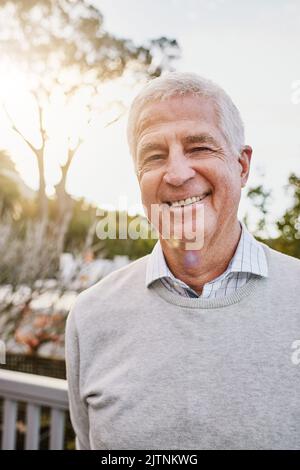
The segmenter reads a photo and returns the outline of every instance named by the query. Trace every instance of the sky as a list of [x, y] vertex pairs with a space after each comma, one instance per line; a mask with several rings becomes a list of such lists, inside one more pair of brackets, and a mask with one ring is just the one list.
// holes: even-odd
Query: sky
[[[166, 36], [177, 39], [181, 49], [181, 59], [174, 64], [177, 70], [197, 73], [215, 81], [227, 91], [240, 110], [246, 128], [246, 143], [253, 147], [252, 167], [248, 187], [263, 183], [267, 189], [273, 189], [273, 202], [270, 208], [270, 220], [282, 212], [290, 202], [283, 189], [292, 170], [300, 175], [300, 2], [296, 0], [200, 0], [126, 0], [94, 0], [94, 5], [99, 7], [104, 17], [104, 28], [117, 36], [132, 39], [137, 43], [143, 43], [151, 38]], [[88, 200], [107, 207], [124, 205], [137, 207], [140, 202], [139, 190], [126, 140], [126, 113], [116, 124], [105, 128], [105, 116], [95, 124], [73, 162], [68, 179], [68, 190], [75, 196], [83, 196]], [[34, 187], [37, 183], [37, 176], [33, 159], [24, 152], [21, 142], [14, 142], [14, 148], [23, 158], [16, 157], [16, 164], [28, 185]], [[49, 193], [57, 175], [49, 159], [48, 163]], [[128, 105], [138, 89], [126, 89], [125, 94]], [[242, 214], [250, 205], [243, 196], [241, 207]], [[12, 145], [10, 140], [1, 130], [0, 135], [3, 142]], [[112, 96], [119, 91], [113, 88], [109, 92]]]

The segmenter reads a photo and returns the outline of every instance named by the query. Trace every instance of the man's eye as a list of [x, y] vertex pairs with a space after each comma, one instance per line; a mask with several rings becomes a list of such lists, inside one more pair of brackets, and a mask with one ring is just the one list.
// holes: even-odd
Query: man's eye
[[207, 147], [196, 147], [189, 150], [192, 152], [203, 151], [212, 151], [212, 149]]
[[155, 161], [161, 160], [163, 157], [162, 155], [156, 154], [158, 155], [153, 155], [148, 157], [144, 160], [144, 164], [147, 164], [152, 162]]
[[149, 161], [154, 160], [161, 159], [162, 157], [162, 155], [156, 154], [158, 155], [153, 155], [147, 158], [149, 159], [147, 159], [148, 161], [151, 160]]
[[164, 157], [165, 156], [157, 154], [145, 158], [141, 163], [139, 166], [139, 171], [147, 171], [156, 168], [156, 163], [160, 164]]

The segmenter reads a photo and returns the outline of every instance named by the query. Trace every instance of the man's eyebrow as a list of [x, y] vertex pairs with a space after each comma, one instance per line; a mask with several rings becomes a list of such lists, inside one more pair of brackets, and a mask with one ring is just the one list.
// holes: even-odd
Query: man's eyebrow
[[209, 144], [215, 146], [217, 146], [218, 145], [214, 138], [209, 135], [205, 134], [199, 134], [197, 135], [191, 135], [184, 138], [183, 140], [185, 144], [192, 144], [197, 143], [201, 144], [201, 143], [205, 144]]
[[162, 145], [155, 143], [147, 142], [149, 143], [142, 144], [140, 148], [138, 149], [138, 153], [139, 157], [143, 157], [147, 152], [160, 150], [162, 149]]

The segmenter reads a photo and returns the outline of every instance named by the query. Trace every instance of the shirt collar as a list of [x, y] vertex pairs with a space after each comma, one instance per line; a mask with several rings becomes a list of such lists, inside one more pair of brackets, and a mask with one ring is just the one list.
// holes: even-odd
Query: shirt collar
[[[244, 223], [240, 221], [242, 230], [240, 239], [236, 250], [227, 268], [226, 273], [239, 272], [250, 273], [264, 277], [268, 277], [268, 268], [266, 256], [262, 246], [247, 229]], [[173, 279], [175, 278], [173, 274], [169, 269], [166, 262], [161, 245], [160, 240], [158, 240], [151, 253], [148, 260], [146, 274], [146, 287], [158, 279], [168, 277]]]

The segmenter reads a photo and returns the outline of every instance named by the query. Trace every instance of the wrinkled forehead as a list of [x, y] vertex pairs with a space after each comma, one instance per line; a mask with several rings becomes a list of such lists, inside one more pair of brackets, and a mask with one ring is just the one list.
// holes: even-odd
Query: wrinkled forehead
[[138, 114], [135, 125], [135, 137], [136, 143], [146, 130], [159, 125], [160, 124], [166, 124], [174, 122], [181, 122], [185, 123], [192, 122], [208, 125], [212, 127], [218, 127], [218, 118], [214, 104], [211, 99], [204, 97], [194, 96], [190, 96], [175, 97], [169, 98], [162, 101], [157, 101], [145, 104]]

